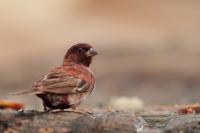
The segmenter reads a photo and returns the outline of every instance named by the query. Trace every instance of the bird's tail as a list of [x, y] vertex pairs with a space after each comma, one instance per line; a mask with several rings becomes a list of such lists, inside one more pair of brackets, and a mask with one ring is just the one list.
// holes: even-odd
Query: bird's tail
[[27, 90], [19, 92], [13, 93], [13, 95], [18, 95], [29, 94], [33, 94], [38, 93], [34, 90], [36, 89], [30, 89], [32, 90]]

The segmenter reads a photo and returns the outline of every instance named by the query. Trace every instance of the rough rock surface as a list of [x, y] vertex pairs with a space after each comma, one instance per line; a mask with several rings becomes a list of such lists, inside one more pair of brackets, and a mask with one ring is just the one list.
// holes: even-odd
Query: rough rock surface
[[160, 133], [164, 132], [168, 133], [191, 132], [200, 132], [200, 115], [196, 114], [178, 114], [178, 113], [154, 114], [149, 113], [147, 114], [139, 112], [140, 113], [136, 113], [117, 111], [94, 111], [91, 113], [80, 113], [67, 111], [63, 112], [59, 111], [60, 112], [53, 112], [47, 113], [35, 111], [23, 111], [19, 112], [15, 111], [1, 110], [0, 115], [0, 132], [5, 133], [50, 133], [134, 133], [138, 132], [145, 133]]

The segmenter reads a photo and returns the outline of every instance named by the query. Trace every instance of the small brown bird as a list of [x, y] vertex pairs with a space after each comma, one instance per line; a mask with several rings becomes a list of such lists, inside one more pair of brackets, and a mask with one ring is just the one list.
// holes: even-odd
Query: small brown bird
[[18, 93], [19, 94], [35, 94], [42, 99], [44, 108], [44, 111], [47, 112], [55, 109], [59, 109], [63, 110], [66, 109], [71, 108], [74, 110], [76, 109], [77, 105], [79, 105], [87, 96], [91, 94], [94, 88], [96, 79], [92, 72], [90, 71], [89, 67], [92, 61], [93, 57], [93, 56], [98, 55], [96, 51], [93, 47], [88, 44], [83, 43], [79, 43], [71, 47], [67, 52], [64, 58], [64, 61], [62, 65], [57, 67], [53, 69], [46, 75], [42, 78], [33, 84], [32, 89], [30, 90]]

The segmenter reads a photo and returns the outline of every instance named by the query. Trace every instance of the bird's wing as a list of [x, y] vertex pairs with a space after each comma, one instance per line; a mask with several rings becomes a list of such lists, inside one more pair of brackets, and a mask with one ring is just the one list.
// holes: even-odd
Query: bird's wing
[[49, 92], [63, 94], [75, 93], [82, 92], [86, 92], [92, 87], [89, 82], [88, 82], [85, 80], [80, 78], [76, 75], [70, 75], [63, 72], [52, 71], [46, 75], [41, 79], [33, 85], [34, 90], [35, 88], [36, 93]]
[[92, 91], [92, 90], [94, 86], [93, 84], [87, 81], [87, 79], [80, 78], [80, 73], [74, 74], [66, 73], [66, 71], [50, 71], [49, 73], [39, 80], [33, 84], [32, 89], [20, 92], [14, 93], [15, 95], [28, 94], [38, 94], [46, 92], [56, 93], [59, 94], [63, 94], [76, 93]]

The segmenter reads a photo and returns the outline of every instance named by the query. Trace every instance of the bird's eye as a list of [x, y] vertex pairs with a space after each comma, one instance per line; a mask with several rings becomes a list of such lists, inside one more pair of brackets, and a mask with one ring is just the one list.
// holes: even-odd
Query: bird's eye
[[84, 49], [80, 48], [79, 47], [78, 52], [82, 54], [83, 53], [85, 52]]

